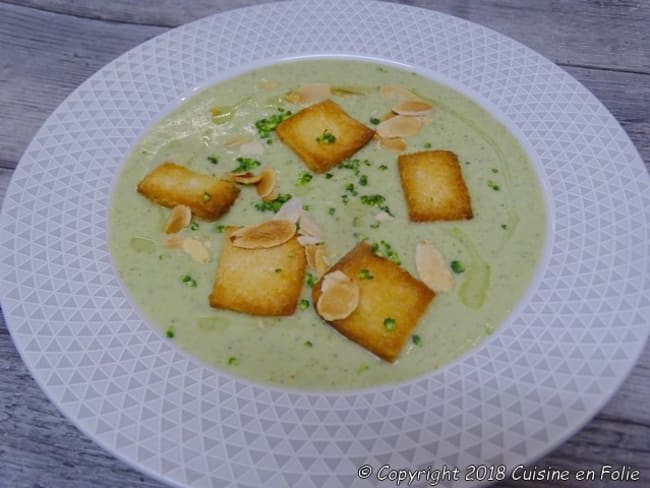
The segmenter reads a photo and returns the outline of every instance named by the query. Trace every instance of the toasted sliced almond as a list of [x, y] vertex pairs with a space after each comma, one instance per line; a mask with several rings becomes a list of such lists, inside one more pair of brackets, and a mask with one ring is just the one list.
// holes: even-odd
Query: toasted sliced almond
[[279, 211], [272, 218], [272, 220], [285, 220], [293, 223], [297, 223], [302, 215], [303, 209], [303, 203], [301, 199], [296, 197], [294, 197], [289, 200], [283, 204]]
[[230, 238], [233, 245], [237, 247], [250, 249], [265, 248], [271, 248], [282, 244], [292, 238], [296, 232], [296, 227], [295, 223], [283, 220], [269, 220], [269, 221], [256, 225], [241, 228], [231, 234]]
[[338, 96], [355, 96], [364, 95], [363, 91], [352, 88], [345, 87], [339, 86], [332, 86], [331, 89], [331, 94]]
[[391, 119], [397, 116], [394, 112], [390, 111], [383, 114], [380, 119], [381, 122]]
[[247, 185], [250, 184], [255, 184], [259, 182], [262, 178], [262, 174], [255, 174], [251, 172], [237, 172], [235, 173], [228, 173], [228, 178], [232, 181], [238, 183]]
[[239, 149], [240, 153], [244, 156], [259, 156], [264, 154], [265, 149], [263, 144], [258, 140], [252, 140], [254, 141], [247, 142], [242, 144]]
[[430, 241], [420, 241], [416, 246], [415, 258], [417, 271], [421, 281], [425, 283], [429, 288], [435, 292], [449, 292], [453, 287], [454, 282], [453, 277], [442, 255]]
[[314, 253], [314, 267], [318, 276], [321, 276], [326, 273], [330, 265], [326, 246], [322, 245], [316, 247]]
[[401, 152], [406, 150], [407, 146], [405, 141], [401, 137], [389, 138], [383, 138], [378, 136], [378, 143], [381, 148], [395, 152]]
[[318, 225], [314, 223], [308, 215], [302, 210], [299, 220], [299, 229], [298, 233], [305, 236], [322, 237], [322, 232]]
[[182, 249], [195, 261], [199, 263], [207, 263], [210, 259], [210, 254], [204, 243], [196, 239], [189, 238], [185, 238], [182, 243]]
[[273, 193], [276, 188], [278, 181], [278, 175], [276, 171], [270, 167], [266, 167], [260, 172], [261, 177], [260, 181], [256, 184], [256, 190], [258, 194], [262, 199], [267, 200]]
[[278, 87], [279, 86], [279, 82], [272, 80], [264, 80], [258, 83], [258, 85], [262, 88], [266, 90], [272, 90]]
[[168, 234], [176, 233], [183, 229], [191, 222], [191, 216], [192, 218], [191, 210], [188, 206], [184, 205], [177, 205], [172, 209], [164, 228], [164, 232]]
[[234, 150], [239, 147], [247, 143], [252, 141], [251, 137], [246, 135], [237, 135], [232, 137], [225, 141], [224, 140], [223, 146], [228, 150]]
[[321, 243], [325, 241], [323, 239], [322, 237], [303, 235], [299, 235], [297, 238], [298, 243], [303, 247], [311, 245], [316, 245]]
[[399, 86], [389, 85], [385, 85], [380, 88], [380, 95], [386, 98], [401, 101], [405, 101], [410, 100], [417, 101], [422, 99], [407, 89]]
[[395, 117], [380, 123], [377, 127], [377, 134], [382, 138], [395, 138], [411, 136], [419, 132], [422, 126], [422, 122], [416, 117], [408, 117], [399, 115]]
[[275, 200], [280, 196], [279, 192], [276, 187], [271, 193], [266, 195], [267, 196], [262, 197], [262, 200], [267, 202]]
[[339, 270], [325, 275], [321, 286], [321, 294], [317, 302], [316, 307], [319, 314], [326, 320], [330, 321], [343, 319], [349, 316], [358, 307], [360, 294], [358, 284], [352, 280]]
[[404, 100], [399, 103], [392, 108], [392, 111], [400, 115], [407, 116], [422, 116], [430, 114], [433, 110], [433, 106], [427, 102], [415, 100]]
[[315, 252], [318, 246], [316, 245], [306, 245], [308, 246], [304, 246], [305, 258], [306, 258], [307, 266], [310, 268], [315, 270], [316, 267], [315, 262]]
[[163, 240], [163, 247], [171, 249], [180, 249], [182, 248], [182, 244], [185, 238], [181, 236], [177, 235], [176, 235], [168, 237], [164, 242]]
[[287, 99], [293, 103], [306, 104], [313, 104], [324, 100], [331, 96], [331, 85], [324, 83], [314, 83], [305, 85], [291, 92], [287, 95]]

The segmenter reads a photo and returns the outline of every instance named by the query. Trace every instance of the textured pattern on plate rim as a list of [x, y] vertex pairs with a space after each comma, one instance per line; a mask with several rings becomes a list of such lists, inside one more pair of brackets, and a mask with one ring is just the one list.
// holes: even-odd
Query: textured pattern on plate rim
[[[24, 154], [5, 197], [0, 234], [0, 283], [3, 309], [16, 346], [35, 378], [56, 405], [86, 433], [119, 457], [168, 482], [183, 486], [253, 486], [350, 487], [369, 485], [355, 476], [359, 465], [428, 466], [527, 462], [555, 445], [585, 422], [609, 397], [633, 365], [647, 338], [650, 313], [650, 180], [637, 152], [617, 122], [585, 88], [545, 58], [501, 35], [471, 23], [434, 12], [387, 3], [307, 1], [271, 4], [228, 12], [197, 21], [150, 40], [106, 66], [71, 94], [44, 124]], [[172, 102], [221, 71], [260, 60], [308, 53], [345, 53], [379, 57], [419, 66], [460, 82], [500, 109], [520, 130], [541, 164], [556, 216], [551, 257], [538, 285], [511, 324], [464, 358], [438, 372], [399, 386], [341, 395], [308, 394], [256, 386], [215, 371], [179, 352], [141, 320], [129, 303], [114, 273], [106, 246], [106, 219], [111, 180], [135, 137]]]

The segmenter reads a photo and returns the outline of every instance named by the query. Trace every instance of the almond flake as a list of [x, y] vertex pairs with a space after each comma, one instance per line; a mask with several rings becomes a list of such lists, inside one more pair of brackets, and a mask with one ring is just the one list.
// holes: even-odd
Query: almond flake
[[252, 140], [254, 141], [247, 142], [242, 144], [239, 149], [240, 153], [244, 156], [259, 156], [264, 154], [265, 149], [263, 144], [258, 140]]
[[340, 86], [333, 86], [335, 87], [331, 87], [331, 91], [332, 95], [339, 96], [356, 96], [363, 95], [362, 91], [351, 88], [344, 87]]
[[453, 288], [454, 282], [452, 274], [448, 267], [444, 258], [431, 242], [427, 241], [420, 241], [416, 246], [415, 258], [417, 271], [421, 281], [426, 284], [429, 288], [435, 292], [448, 292]]
[[223, 146], [228, 150], [233, 150], [246, 143], [251, 142], [251, 137], [244, 135], [238, 135], [224, 141]]
[[322, 237], [311, 236], [305, 235], [299, 235], [297, 238], [298, 243], [302, 246], [316, 245], [321, 243], [324, 242]]
[[182, 243], [182, 249], [195, 261], [199, 263], [207, 263], [210, 259], [210, 254], [204, 243], [196, 239], [189, 238], [185, 238]]
[[173, 235], [175, 236], [168, 237], [164, 242], [163, 240], [163, 247], [171, 249], [180, 249], [182, 248], [182, 244], [185, 238], [181, 236], [177, 235]]
[[407, 116], [422, 116], [430, 114], [433, 110], [433, 106], [427, 102], [412, 100], [406, 100], [399, 103], [391, 109], [392, 111], [400, 115]]
[[304, 246], [305, 258], [306, 258], [307, 266], [312, 269], [316, 269], [315, 262], [315, 252], [318, 246], [316, 245], [306, 245], [308, 246]]
[[230, 237], [232, 244], [237, 247], [249, 249], [268, 248], [274, 247], [283, 244], [292, 238], [296, 232], [296, 227], [295, 223], [283, 220], [268, 220], [270, 221], [255, 225], [241, 228], [232, 233]]
[[303, 211], [303, 203], [301, 199], [296, 197], [293, 197], [282, 205], [278, 212], [272, 218], [272, 220], [285, 220], [293, 223], [297, 223], [301, 216]]
[[352, 280], [340, 271], [336, 271], [326, 274], [323, 278], [321, 286], [321, 292], [316, 305], [316, 309], [323, 319], [329, 321], [345, 319], [359, 306], [359, 288], [357, 283]]
[[377, 127], [376, 132], [382, 138], [394, 138], [410, 136], [416, 134], [422, 128], [422, 122], [416, 117], [408, 117], [400, 115], [380, 123]]
[[318, 276], [321, 276], [328, 271], [330, 265], [327, 254], [327, 249], [325, 245], [316, 246], [314, 253], [314, 267]]
[[400, 152], [405, 151], [407, 147], [406, 143], [403, 139], [399, 137], [391, 138], [384, 138], [377, 136], [378, 141], [378, 145], [383, 149], [395, 152]]
[[257, 175], [251, 172], [237, 172], [235, 173], [228, 173], [228, 178], [233, 181], [237, 183], [248, 185], [249, 184], [255, 184], [259, 182], [262, 178], [261, 173]]
[[270, 167], [266, 167], [260, 173], [261, 177], [260, 181], [257, 183], [256, 188], [258, 194], [262, 199], [266, 201], [275, 199], [273, 198], [269, 198], [273, 193], [276, 188], [278, 181], [278, 175], [276, 171]]
[[421, 99], [409, 90], [399, 86], [390, 85], [386, 85], [381, 87], [379, 93], [383, 97], [400, 101], [408, 101], [406, 100], [418, 101]]
[[299, 225], [300, 225], [298, 233], [305, 236], [322, 237], [322, 232], [318, 225], [314, 223], [308, 215], [302, 210], [299, 220]]
[[164, 230], [165, 233], [170, 234], [177, 233], [188, 225], [191, 221], [192, 213], [191, 215], [191, 210], [188, 206], [184, 205], [176, 205], [172, 210], [165, 225]]
[[305, 85], [291, 92], [287, 95], [287, 99], [293, 103], [304, 104], [313, 104], [325, 100], [331, 96], [331, 85], [324, 83], [314, 83]]
[[381, 122], [391, 119], [397, 116], [394, 112], [390, 111], [383, 114], [380, 119]]

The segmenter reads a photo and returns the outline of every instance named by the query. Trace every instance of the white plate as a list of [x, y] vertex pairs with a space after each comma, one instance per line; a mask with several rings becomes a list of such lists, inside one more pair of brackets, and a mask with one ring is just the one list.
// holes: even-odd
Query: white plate
[[[183, 26], [151, 40], [113, 61], [78, 88], [49, 118], [25, 152], [5, 198], [0, 231], [0, 288], [4, 313], [17, 348], [36, 380], [59, 409], [95, 441], [141, 470], [177, 486], [250, 486], [351, 487], [378, 484], [377, 471], [384, 463], [396, 468], [459, 466], [461, 479], [471, 464], [515, 465], [533, 460], [568, 437], [601, 408], [633, 366], [647, 338], [650, 313], [650, 179], [635, 149], [615, 119], [586, 89], [551, 62], [510, 39], [471, 23], [430, 11], [386, 3], [309, 1], [271, 4], [227, 12]], [[477, 349], [443, 369], [412, 382], [342, 395], [306, 393], [253, 385], [210, 368], [179, 351], [144, 322], [131, 306], [115, 275], [107, 249], [107, 214], [112, 180], [127, 151], [148, 124], [173, 103], [220, 74], [269, 60], [310, 54], [349, 54], [379, 58], [418, 67], [465, 89], [515, 127], [537, 165], [551, 207], [548, 260], [518, 313]], [[375, 470], [365, 482], [356, 471], [364, 464]]]

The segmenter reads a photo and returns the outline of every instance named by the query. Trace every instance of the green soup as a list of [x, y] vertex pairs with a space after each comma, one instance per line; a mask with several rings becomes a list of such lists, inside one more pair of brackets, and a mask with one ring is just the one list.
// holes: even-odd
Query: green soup
[[[543, 196], [530, 163], [520, 144], [505, 127], [473, 101], [450, 88], [415, 73], [373, 63], [327, 59], [277, 64], [243, 74], [200, 91], [151, 127], [129, 154], [114, 188], [110, 220], [110, 248], [119, 275], [141, 312], [175, 344], [213, 366], [253, 381], [306, 389], [351, 389], [407, 380], [441, 367], [478, 344], [495, 330], [520, 300], [530, 282], [540, 256], [546, 226]], [[306, 282], [302, 295], [310, 304], [292, 316], [277, 318], [257, 317], [211, 308], [207, 302], [213, 283], [223, 236], [222, 225], [246, 225], [265, 221], [274, 214], [255, 208], [260, 199], [253, 188], [245, 188], [229, 212], [216, 222], [198, 221], [181, 233], [211, 242], [211, 261], [205, 265], [193, 261], [187, 254], [163, 247], [163, 227], [170, 210], [154, 204], [136, 192], [137, 182], [163, 161], [173, 161], [205, 174], [222, 175], [237, 167], [238, 149], [228, 150], [223, 143], [239, 134], [259, 138], [254, 122], [285, 110], [298, 111], [302, 107], [289, 103], [283, 95], [307, 83], [327, 83], [345, 89], [332, 97], [348, 114], [370, 127], [395, 103], [380, 95], [379, 87], [390, 84], [406, 88], [435, 105], [431, 124], [407, 139], [407, 152], [442, 148], [457, 153], [471, 197], [474, 219], [465, 221], [410, 224], [397, 169], [397, 154], [384, 149], [372, 141], [345, 163], [326, 174], [303, 176], [309, 169], [271, 132], [263, 155], [255, 157], [279, 172], [281, 193], [302, 197], [311, 217], [323, 230], [333, 263], [362, 239], [388, 242], [400, 257], [401, 265], [417, 278], [414, 259], [415, 244], [423, 238], [432, 241], [449, 262], [462, 262], [466, 271], [454, 274], [454, 290], [436, 296], [394, 365], [382, 361], [341, 335], [318, 317], [311, 303], [311, 289]], [[376, 221], [377, 208], [362, 204], [361, 195], [382, 194], [395, 219]], [[221, 114], [215, 117], [211, 108], [221, 107]]]

